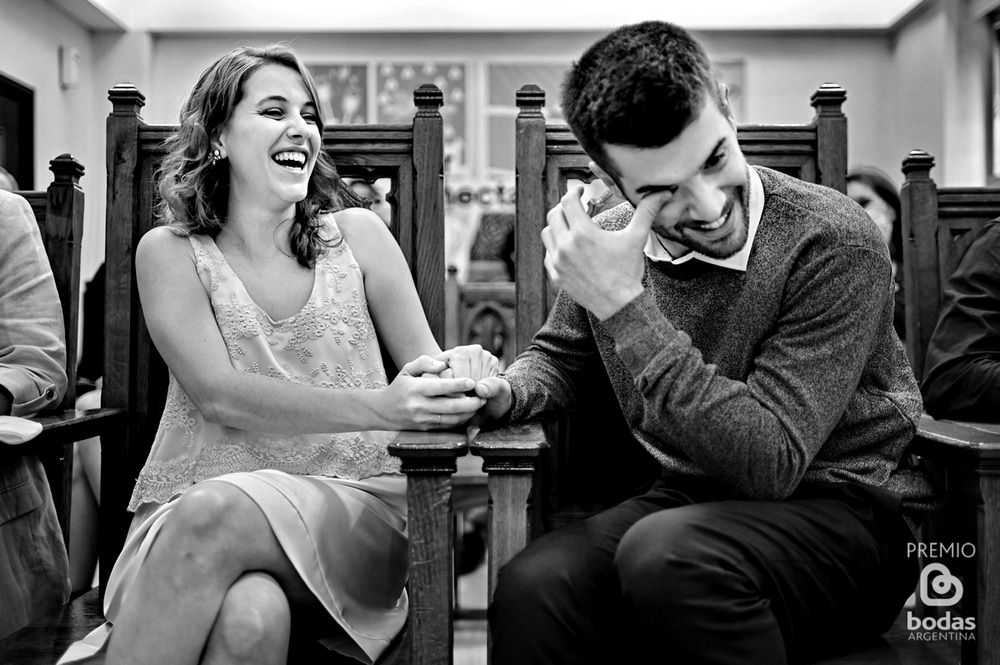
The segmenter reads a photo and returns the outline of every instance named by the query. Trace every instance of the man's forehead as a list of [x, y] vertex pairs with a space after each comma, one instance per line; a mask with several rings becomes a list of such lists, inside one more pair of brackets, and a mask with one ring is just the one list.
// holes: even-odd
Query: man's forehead
[[664, 146], [645, 148], [612, 144], [605, 145], [606, 152], [623, 182], [628, 188], [636, 191], [652, 187], [659, 188], [681, 184], [698, 173], [704, 165], [735, 133], [731, 123], [721, 112], [713, 101], [706, 100], [706, 104], [697, 117], [672, 140]]

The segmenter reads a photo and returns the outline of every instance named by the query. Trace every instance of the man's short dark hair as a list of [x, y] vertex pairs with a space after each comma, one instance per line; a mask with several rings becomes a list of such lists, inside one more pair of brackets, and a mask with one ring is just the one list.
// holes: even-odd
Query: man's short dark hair
[[723, 111], [728, 115], [724, 94], [712, 74], [708, 56], [699, 43], [684, 29], [671, 23], [651, 21], [618, 28], [590, 47], [572, 67], [565, 78], [562, 91], [562, 110], [570, 127], [586, 152], [606, 171], [617, 176], [603, 146], [609, 144], [644, 148], [661, 147], [676, 138], [700, 113], [707, 93], [714, 97]]

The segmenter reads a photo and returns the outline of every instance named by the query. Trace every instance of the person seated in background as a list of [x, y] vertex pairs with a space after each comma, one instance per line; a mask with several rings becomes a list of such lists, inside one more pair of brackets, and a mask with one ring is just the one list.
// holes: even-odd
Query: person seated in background
[[901, 267], [903, 258], [902, 253], [901, 202], [897, 188], [890, 178], [883, 172], [873, 167], [861, 166], [852, 169], [847, 175], [847, 194], [866, 210], [878, 227], [881, 234], [888, 247], [893, 273], [894, 308], [893, 325], [901, 339], [905, 339], [905, 301], [903, 289]]
[[[0, 416], [27, 417], [59, 404], [67, 388], [64, 322], [55, 282], [30, 204], [22, 197], [0, 189]], [[0, 441], [0, 618], [0, 637], [6, 636], [68, 601], [70, 590], [66, 549], [41, 459]]]
[[[496, 358], [472, 345], [441, 352], [428, 325], [403, 253], [383, 221], [371, 211], [356, 207], [359, 199], [340, 178], [322, 143], [323, 120], [311, 75], [291, 49], [278, 45], [233, 50], [205, 68], [181, 109], [179, 128], [167, 141], [158, 184], [164, 224], [147, 231], [136, 247], [136, 283], [149, 334], [169, 370], [166, 404], [150, 452], [136, 482], [129, 507], [134, 514], [124, 547], [109, 575], [103, 604], [108, 623], [86, 641], [106, 653], [107, 665], [239, 662], [284, 663], [293, 627], [366, 664], [378, 659], [398, 635], [407, 617], [406, 478], [386, 448], [395, 430], [453, 428], [467, 421], [485, 401], [468, 393], [481, 377], [496, 374]], [[382, 345], [400, 371], [390, 382], [382, 362]], [[89, 656], [74, 645], [61, 662]]]
[[[590, 168], [627, 201], [591, 220], [575, 187], [549, 213], [542, 235], [547, 273], [559, 290], [545, 325], [503, 375], [479, 382], [483, 422], [530, 419], [571, 409], [598, 371], [606, 374], [618, 397], [607, 409], [620, 408], [635, 437], [662, 466], [662, 477], [647, 491], [586, 520], [538, 537], [501, 569], [489, 613], [493, 665], [645, 662], [651, 652], [673, 665], [751, 663], [781, 664], [817, 656], [878, 635], [893, 623], [918, 580], [917, 560], [905, 554], [934, 491], [920, 470], [900, 466], [921, 412], [919, 389], [892, 323], [891, 265], [882, 237], [857, 203], [833, 190], [746, 162], [726, 96], [715, 82], [706, 51], [686, 30], [668, 23], [648, 22], [616, 29], [588, 49], [566, 74], [561, 107], [572, 131], [594, 163]], [[615, 455], [615, 441], [604, 441], [608, 454]]]
[[362, 179], [354, 179], [349, 182], [351, 189], [364, 200], [363, 207], [367, 207], [379, 216], [387, 226], [391, 226], [391, 206], [382, 193], [378, 189], [375, 184]]
[[967, 249], [947, 284], [938, 321], [929, 343], [921, 387], [926, 411], [931, 417], [984, 422], [1000, 422], [1000, 218], [987, 224]]

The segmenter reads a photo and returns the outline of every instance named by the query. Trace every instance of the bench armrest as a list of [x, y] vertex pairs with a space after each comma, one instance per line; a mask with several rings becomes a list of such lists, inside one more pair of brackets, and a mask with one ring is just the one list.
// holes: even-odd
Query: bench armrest
[[530, 537], [529, 509], [533, 478], [540, 454], [548, 445], [541, 423], [527, 423], [479, 432], [470, 445], [471, 452], [483, 458], [483, 471], [488, 474], [489, 503], [488, 532], [488, 597], [491, 601], [495, 589], [498, 572], [514, 555], [525, 547]]
[[461, 431], [400, 431], [387, 446], [391, 455], [400, 458], [402, 471], [407, 475], [408, 516], [407, 521], [409, 562], [408, 589], [410, 608], [403, 652], [404, 662], [450, 662], [453, 646], [452, 619], [454, 583], [452, 558], [454, 545], [452, 505], [452, 476], [456, 471], [456, 459], [468, 453], [467, 435]]

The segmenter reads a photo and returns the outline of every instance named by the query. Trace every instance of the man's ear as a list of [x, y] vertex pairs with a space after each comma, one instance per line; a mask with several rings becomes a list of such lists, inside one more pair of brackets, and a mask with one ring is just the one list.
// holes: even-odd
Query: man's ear
[[598, 165], [593, 161], [589, 161], [588, 167], [592, 173], [602, 181], [609, 190], [611, 190], [614, 196], [621, 200], [625, 200], [625, 198], [614, 179]]
[[720, 80], [716, 80], [716, 84], [718, 93], [718, 98], [720, 101], [720, 110], [735, 130], [736, 127], [736, 122], [733, 111], [731, 102], [729, 96], [729, 86]]

